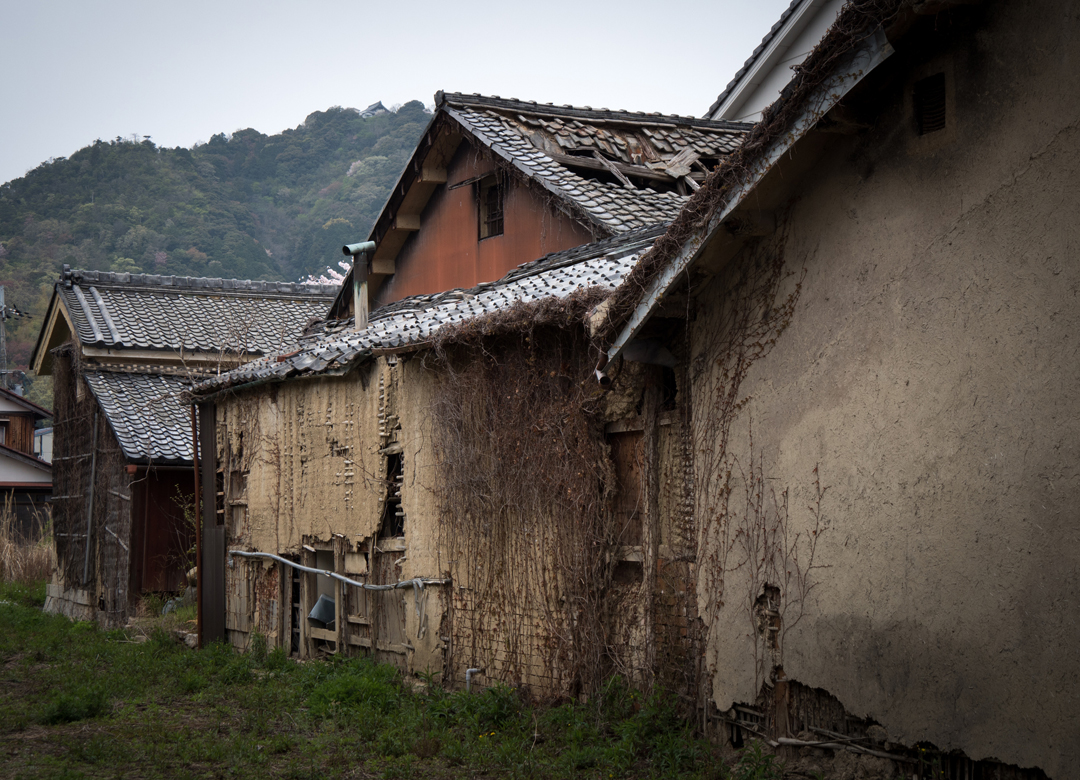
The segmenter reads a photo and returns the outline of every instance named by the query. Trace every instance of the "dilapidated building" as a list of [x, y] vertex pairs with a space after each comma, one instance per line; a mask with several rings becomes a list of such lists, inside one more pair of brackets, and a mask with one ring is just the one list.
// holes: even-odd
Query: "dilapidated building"
[[[682, 455], [685, 438], [674, 375], [651, 384], [653, 430], [645, 434], [640, 407], [646, 372], [631, 367], [604, 393], [592, 373], [599, 355], [588, 343], [585, 318], [662, 232], [648, 228], [550, 255], [522, 266], [495, 283], [401, 300], [373, 311], [368, 327], [357, 332], [350, 321], [325, 322], [301, 341], [299, 351], [258, 361], [199, 384], [194, 392], [202, 410], [205, 459], [204, 480], [217, 479], [215, 511], [206, 538], [219, 534], [224, 544], [223, 636], [245, 648], [256, 631], [294, 654], [369, 652], [412, 673], [435, 672], [448, 684], [465, 682], [467, 670], [482, 670], [484, 685], [499, 680], [527, 686], [539, 695], [564, 695], [590, 689], [603, 673], [621, 672], [642, 683], [657, 663], [678, 687], [687, 689], [695, 661], [686, 650], [686, 493]], [[665, 559], [659, 570], [672, 579], [663, 609], [650, 609], [644, 588], [657, 570], [657, 555]], [[647, 491], [642, 454], [644, 446], [661, 449], [670, 457]], [[206, 593], [204, 631], [213, 631], [215, 593]], [[300, 569], [291, 564], [341, 574], [365, 589]], [[654, 502], [655, 528], [645, 522], [648, 499]], [[397, 584], [405, 588], [378, 592], [369, 588]]]
[[184, 574], [193, 564], [193, 414], [179, 396], [193, 381], [282, 348], [307, 322], [323, 313], [336, 289], [309, 285], [123, 274], [65, 269], [57, 283], [32, 359], [35, 372], [54, 376], [55, 417], [53, 526], [57, 563], [46, 609], [111, 625], [125, 623], [143, 592], [174, 592], [184, 587]]
[[52, 416], [48, 410], [5, 388], [0, 387], [0, 510], [13, 512], [13, 531], [28, 538], [38, 538], [47, 523], [47, 509], [52, 487], [52, 472], [50, 463], [35, 452], [35, 427], [37, 423]]
[[[447, 684], [464, 681], [472, 669], [486, 681], [512, 681], [545, 696], [590, 691], [603, 675], [619, 671], [640, 682], [651, 681], [658, 662], [681, 690], [693, 689], [695, 657], [688, 651], [685, 436], [677, 405], [678, 381], [670, 367], [626, 370], [615, 391], [603, 393], [592, 372], [601, 354], [589, 345], [585, 317], [614, 288], [719, 161], [738, 147], [747, 124], [438, 93], [434, 118], [370, 235], [374, 250], [365, 262], [373, 315], [357, 330], [348, 278], [326, 322], [311, 329], [295, 351], [258, 361], [196, 386], [206, 453], [204, 507], [217, 500], [206, 536], [207, 565], [225, 569], [221, 591], [204, 591], [204, 638], [226, 637], [244, 647], [256, 631], [300, 656], [324, 652], [369, 652], [413, 672], [436, 671]], [[642, 466], [646, 447], [669, 453], [665, 474]], [[672, 585], [656, 585], [661, 549]], [[642, 392], [649, 390], [651, 429], [642, 424]], [[353, 583], [316, 574], [311, 570], [329, 570]], [[657, 362], [675, 363], [665, 349]], [[562, 441], [561, 454], [545, 445]]]
[[[498, 280], [518, 266], [550, 253], [670, 221], [710, 170], [737, 147], [750, 126], [742, 123], [546, 104], [494, 97], [438, 92], [436, 110], [411, 159], [394, 188], [369, 237], [376, 244], [369, 270], [371, 303], [375, 307], [416, 295], [438, 293]], [[352, 316], [351, 275], [331, 312], [331, 319]]]
[[[595, 133], [530, 105], [448, 95], [374, 231], [371, 323], [357, 331], [345, 293], [293, 351], [262, 359], [195, 387], [202, 425], [206, 505], [217, 518], [204, 537], [223, 580], [203, 597], [207, 628], [243, 647], [256, 630], [299, 654], [365, 652], [455, 685], [471, 674], [560, 696], [587, 692], [602, 675], [619, 673], [645, 685], [661, 679], [693, 702], [705, 728], [738, 744], [759, 737], [784, 750], [806, 776], [1076, 777], [1080, 666], [1071, 638], [1080, 613], [1075, 536], [1077, 264], [1075, 257], [1080, 96], [1074, 64], [1079, 17], [1065, 0], [1033, 3], [863, 0], [847, 5], [758, 123], [709, 175], [687, 181], [673, 167], [586, 149]], [[485, 248], [509, 222], [503, 175], [537, 204], [523, 213], [577, 226], [538, 232], [584, 246], [529, 245], [543, 258], [515, 269], [511, 251], [481, 269]], [[664, 169], [669, 189], [619, 204], [640, 185], [631, 174]], [[449, 287], [440, 278], [439, 231], [447, 231]], [[657, 209], [639, 224], [630, 215], [645, 202]], [[670, 226], [665, 197], [680, 207]]]
[[1080, 772], [1080, 660], [1073, 643], [1080, 616], [1080, 549], [1077, 545], [1078, 332], [1080, 165], [1080, 84], [1075, 66], [1080, 19], [1073, 3], [1043, 0], [1029, 3], [857, 2], [850, 4], [728, 165], [706, 183], [606, 306], [608, 320], [598, 328], [613, 369], [642, 326], [686, 315], [678, 336], [692, 422], [698, 611], [705, 628], [704, 687], [709, 718], [733, 737], [758, 735], [793, 748], [789, 758], [811, 775], [829, 739], [838, 756], [851, 749], [849, 771], [944, 777], [1077, 776]]

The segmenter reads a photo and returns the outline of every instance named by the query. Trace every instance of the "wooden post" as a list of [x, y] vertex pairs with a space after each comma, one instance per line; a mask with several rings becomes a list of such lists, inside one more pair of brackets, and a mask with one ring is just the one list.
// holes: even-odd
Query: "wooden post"
[[[312, 597], [318, 592], [313, 579], [317, 576], [303, 571], [300, 575], [300, 606], [298, 618], [299, 622], [299, 655], [301, 659], [311, 657], [314, 653], [313, 643], [309, 636], [308, 627], [308, 615], [313, 607]], [[316, 553], [304, 549], [301, 553], [301, 565], [314, 568], [316, 564]]]
[[[193, 404], [190, 408], [194, 472], [194, 501], [196, 548], [196, 601], [197, 607], [196, 630], [198, 649], [202, 648], [203, 605], [202, 564], [202, 520], [200, 486], [200, 472], [197, 415], [197, 408]], [[146, 527], [147, 519], [144, 515], [143, 522], [143, 534], [146, 535]]]
[[642, 527], [644, 610], [645, 614], [646, 674], [651, 685], [655, 680], [657, 665], [656, 612], [656, 586], [660, 537], [659, 506], [660, 472], [659, 453], [659, 416], [662, 399], [662, 385], [661, 368], [651, 365], [645, 375], [645, 387], [642, 407], [644, 472], [643, 477], [644, 505], [644, 519]]
[[[373, 591], [368, 591], [368, 596], [371, 644], [371, 658], [375, 661], [377, 653], [379, 636], [379, 621], [381, 616], [383, 592]], [[381, 584], [376, 574], [376, 543], [377, 531], [370, 538], [368, 577], [368, 582], [372, 584]]]
[[224, 517], [218, 515], [216, 437], [216, 411], [213, 403], [206, 402], [199, 405], [199, 428], [202, 476], [202, 556], [200, 565], [201, 585], [200, 602], [202, 606], [202, 622], [200, 626], [200, 642], [204, 647], [207, 643], [226, 640], [225, 601], [225, 569], [227, 556]]
[[[349, 613], [348, 604], [350, 588], [339, 580], [334, 580], [335, 586], [335, 605], [336, 609], [335, 622], [337, 637], [337, 653], [343, 656], [349, 655], [348, 635], [349, 631], [348, 617]], [[347, 541], [344, 536], [334, 535], [332, 539], [334, 562], [334, 572], [345, 575], [345, 557]]]
[[98, 414], [95, 410], [93, 423], [90, 474], [89, 479], [84, 562], [82, 582], [84, 586], [88, 584], [90, 556], [91, 558], [92, 524], [96, 467], [96, 459], [98, 428]]
[[291, 575], [292, 569], [281, 562], [277, 562], [278, 584], [278, 612], [277, 619], [278, 645], [288, 654], [290, 650], [291, 628], [289, 619], [286, 615], [291, 615]]

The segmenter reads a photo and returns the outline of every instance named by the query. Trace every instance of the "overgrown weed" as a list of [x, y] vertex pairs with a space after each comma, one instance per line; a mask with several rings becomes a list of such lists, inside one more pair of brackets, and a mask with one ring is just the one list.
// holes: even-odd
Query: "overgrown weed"
[[47, 505], [33, 511], [29, 521], [29, 528], [21, 530], [11, 492], [5, 496], [3, 505], [0, 509], [0, 582], [36, 587], [39, 583], [44, 591], [44, 583], [51, 575], [53, 568], [51, 511]]
[[[202, 776], [213, 772], [245, 777], [342, 777], [362, 766], [364, 776], [405, 778], [410, 776], [542, 778], [721, 778], [717, 754], [678, 717], [675, 699], [661, 690], [646, 695], [614, 677], [590, 700], [535, 708], [514, 689], [501, 684], [473, 693], [444, 690], [431, 676], [415, 690], [394, 667], [359, 657], [299, 663], [255, 638], [247, 655], [223, 643], [190, 652], [166, 630], [110, 631], [45, 613], [27, 597], [10, 597], [33, 589], [7, 584], [0, 587], [0, 627], [0, 682], [10, 694], [0, 715], [0, 738], [33, 728], [33, 751], [21, 753], [24, 777], [98, 776], [102, 768], [122, 764], [136, 776]], [[756, 765], [746, 757], [739, 780], [772, 780], [763, 757]]]

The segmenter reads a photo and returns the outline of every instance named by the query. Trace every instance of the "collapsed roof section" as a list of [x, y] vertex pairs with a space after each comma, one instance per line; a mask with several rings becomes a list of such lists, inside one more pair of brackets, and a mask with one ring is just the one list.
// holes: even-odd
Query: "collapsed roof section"
[[[440, 92], [436, 94], [436, 112], [368, 237], [377, 244], [372, 261], [373, 290], [395, 270], [395, 261], [409, 236], [421, 229], [421, 215], [435, 190], [447, 186], [446, 166], [463, 141], [490, 152], [509, 174], [538, 188], [548, 204], [584, 225], [597, 239], [672, 221], [688, 197], [720, 161], [738, 148], [752, 125], [687, 117], [564, 106], [482, 96]], [[346, 292], [351, 290], [351, 271], [330, 314], [341, 317], [347, 309]]]
[[290, 354], [266, 357], [198, 383], [193, 392], [195, 396], [206, 397], [231, 388], [323, 375], [341, 375], [378, 353], [424, 348], [440, 328], [506, 309], [517, 303], [529, 303], [551, 298], [566, 298], [577, 291], [590, 288], [613, 290], [624, 280], [639, 258], [663, 231], [663, 227], [639, 229], [614, 238], [551, 254], [521, 266], [500, 280], [467, 290], [453, 290], [436, 294], [414, 296], [380, 308], [371, 314], [368, 327], [360, 331], [353, 330], [351, 320], [323, 322], [301, 341], [300, 349]]
[[132, 362], [173, 362], [186, 359], [223, 362], [276, 351], [292, 341], [311, 319], [323, 316], [337, 288], [330, 285], [308, 285], [292, 283], [124, 274], [70, 269], [66, 264], [55, 288], [43, 328], [31, 358], [31, 367], [39, 373], [51, 373], [50, 350], [72, 337], [78, 340], [85, 356]]

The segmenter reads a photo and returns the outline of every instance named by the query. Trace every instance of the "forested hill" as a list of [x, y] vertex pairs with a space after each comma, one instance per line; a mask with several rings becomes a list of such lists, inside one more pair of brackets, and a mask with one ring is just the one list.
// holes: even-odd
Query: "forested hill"
[[66, 158], [46, 162], [23, 177], [0, 186], [0, 284], [7, 285], [7, 302], [35, 315], [32, 319], [8, 321], [9, 361], [15, 366], [25, 368], [56, 278], [64, 262], [75, 268], [181, 275], [293, 281], [338, 263], [341, 244], [364, 239], [430, 117], [416, 100], [397, 110], [364, 118], [356, 110], [337, 107], [309, 115], [301, 126], [270, 137], [251, 129], [216, 136], [192, 149], [157, 147], [149, 140], [98, 141]]

